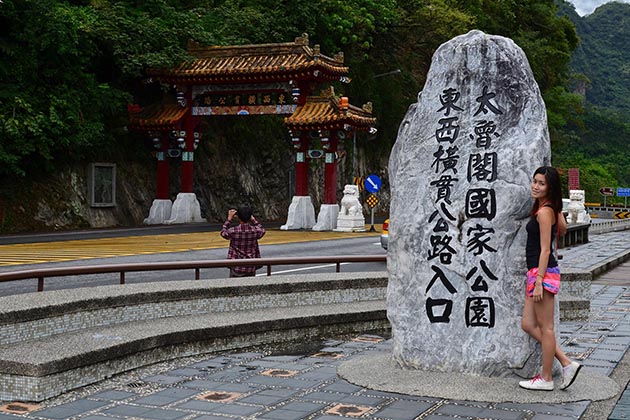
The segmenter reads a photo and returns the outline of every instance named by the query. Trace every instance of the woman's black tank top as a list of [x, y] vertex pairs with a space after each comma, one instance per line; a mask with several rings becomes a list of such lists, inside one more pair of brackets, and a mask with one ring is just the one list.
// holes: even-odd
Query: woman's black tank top
[[[541, 254], [540, 239], [540, 227], [535, 215], [530, 218], [530, 220], [526, 226], [527, 235], [526, 252], [526, 261], [528, 270], [532, 268], [538, 267], [540, 252]], [[551, 230], [550, 255], [549, 256], [548, 267], [556, 267], [558, 264], [553, 252], [553, 243], [555, 239], [556, 229], [557, 222], [552, 225]]]

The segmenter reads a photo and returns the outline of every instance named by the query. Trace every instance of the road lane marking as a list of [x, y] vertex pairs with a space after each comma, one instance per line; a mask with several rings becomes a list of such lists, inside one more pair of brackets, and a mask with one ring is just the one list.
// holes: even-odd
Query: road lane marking
[[[219, 232], [203, 232], [201, 233], [191, 233], [104, 238], [6, 245], [0, 245], [0, 266], [11, 266], [52, 262], [62, 262], [79, 260], [181, 252], [228, 248], [229, 242], [221, 237]], [[351, 233], [343, 232], [289, 231], [273, 230], [267, 230], [267, 234], [258, 242], [262, 245], [269, 245], [326, 240], [354, 238], [361, 236], [374, 236], [379, 234], [374, 232]]]
[[[325, 264], [327, 265], [316, 266], [306, 267], [294, 269], [278, 271], [272, 271], [272, 275], [278, 274], [282, 274], [301, 271], [311, 270], [315, 269], [332, 267], [336, 267], [337, 264]], [[256, 277], [261, 276], [267, 276], [266, 272], [264, 273], [256, 274]], [[338, 265], [345, 265], [350, 264], [352, 263], [341, 263]]]

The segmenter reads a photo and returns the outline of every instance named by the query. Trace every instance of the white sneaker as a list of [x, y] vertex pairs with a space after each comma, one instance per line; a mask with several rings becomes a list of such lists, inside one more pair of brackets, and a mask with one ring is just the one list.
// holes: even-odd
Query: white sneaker
[[563, 376], [563, 380], [560, 389], [563, 390], [567, 388], [572, 385], [576, 378], [579, 372], [582, 367], [583, 366], [578, 363], [574, 361], [565, 367], [562, 368]]
[[554, 381], [547, 381], [543, 379], [541, 375], [537, 375], [529, 380], [520, 381], [519, 384], [520, 387], [531, 390], [536, 390], [553, 391], [554, 387]]

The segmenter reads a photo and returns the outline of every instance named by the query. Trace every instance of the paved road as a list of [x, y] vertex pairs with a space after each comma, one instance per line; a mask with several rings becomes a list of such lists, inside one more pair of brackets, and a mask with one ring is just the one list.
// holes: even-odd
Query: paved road
[[[616, 399], [595, 403], [584, 401], [561, 404], [537, 403], [494, 403], [416, 396], [372, 390], [351, 384], [337, 376], [337, 367], [348, 360], [376, 352], [391, 353], [391, 343], [385, 336], [365, 335], [342, 337], [290, 346], [258, 348], [242, 352], [206, 355], [175, 360], [132, 371], [33, 406], [12, 405], [28, 412], [20, 411], [21, 417], [0, 414], [0, 420], [43, 419], [119, 420], [164, 419], [199, 420], [259, 419], [272, 420], [336, 420], [357, 418], [375, 420], [433, 420], [492, 419], [533, 420], [606, 419], [611, 411], [621, 413], [612, 419], [622, 419], [623, 400], [615, 407]], [[587, 369], [611, 375], [619, 382], [627, 383], [629, 363], [625, 354], [630, 334], [629, 296], [625, 287], [594, 285], [593, 317], [587, 322], [562, 323], [560, 330], [563, 349], [582, 362]]]
[[[172, 233], [108, 238], [75, 239], [41, 242], [0, 245], [0, 272], [58, 267], [128, 263], [162, 262], [195, 260], [217, 260], [226, 258], [228, 242], [221, 238], [217, 231]], [[348, 233], [299, 231], [282, 231], [270, 228], [261, 241], [261, 253], [264, 257], [275, 258], [302, 256], [363, 255], [386, 254], [380, 245], [379, 232]], [[119, 281], [117, 273], [83, 276], [50, 278], [45, 280], [45, 290], [115, 284]], [[153, 281], [185, 280], [194, 278], [194, 270], [126, 273], [126, 283]], [[0, 283], [0, 297], [37, 291], [37, 281], [33, 279]], [[274, 275], [289, 272], [302, 272], [317, 273], [334, 271], [335, 264], [316, 265], [280, 266], [272, 268]], [[343, 264], [342, 271], [380, 271], [385, 269], [385, 263]], [[200, 276], [205, 279], [225, 278], [228, 274], [227, 269], [203, 269]]]
[[[30, 235], [0, 237], [0, 267], [104, 258], [183, 252], [227, 248], [228, 242], [219, 236], [219, 226], [200, 225], [196, 231], [176, 231], [168, 227], [150, 230], [140, 229], [73, 232], [40, 236]], [[261, 246], [300, 242], [309, 242], [336, 239], [345, 239], [370, 236], [374, 237], [379, 235], [381, 225], [375, 225], [376, 232], [353, 233], [300, 231], [282, 231], [276, 228], [269, 228], [266, 234], [260, 241]]]

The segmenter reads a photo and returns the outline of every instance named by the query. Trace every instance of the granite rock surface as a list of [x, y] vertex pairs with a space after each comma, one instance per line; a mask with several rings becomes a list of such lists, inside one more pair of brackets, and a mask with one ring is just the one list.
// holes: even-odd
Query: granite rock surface
[[472, 31], [440, 46], [434, 55], [424, 88], [406, 114], [390, 157], [391, 200], [388, 260], [389, 280], [387, 303], [393, 334], [393, 357], [402, 367], [493, 376], [507, 376], [524, 365], [535, 351], [535, 342], [527, 337], [520, 328], [526, 268], [524, 254], [527, 221], [532, 204], [529, 185], [536, 167], [550, 164], [550, 148], [545, 105], [524, 52], [511, 39]]

